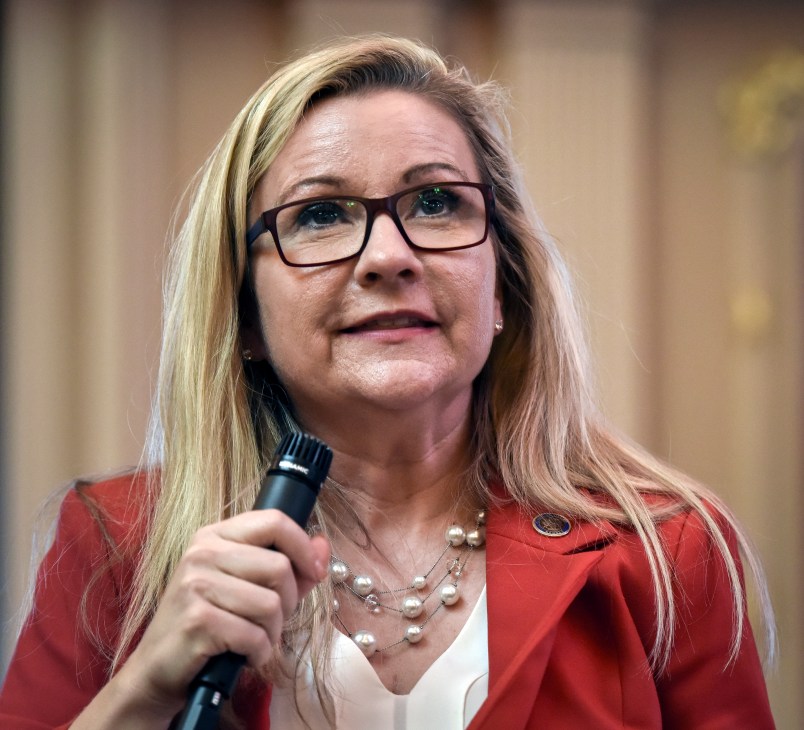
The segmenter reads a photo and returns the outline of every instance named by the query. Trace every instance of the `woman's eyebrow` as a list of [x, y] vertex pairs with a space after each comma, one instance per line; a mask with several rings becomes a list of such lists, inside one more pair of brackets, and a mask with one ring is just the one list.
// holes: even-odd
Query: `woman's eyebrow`
[[[308, 197], [313, 188], [324, 186], [343, 190], [348, 183], [346, 179], [340, 176], [327, 174], [310, 176], [297, 181], [283, 191], [275, 204], [279, 205]], [[432, 162], [416, 165], [406, 170], [401, 177], [402, 185], [414, 184], [423, 176], [437, 172], [446, 172], [456, 176], [461, 180], [468, 181], [468, 177], [463, 170], [449, 163], [443, 162]]]
[[421, 176], [434, 172], [444, 171], [452, 173], [458, 176], [462, 181], [468, 181], [468, 177], [463, 170], [447, 162], [432, 162], [414, 166], [405, 171], [402, 177], [403, 183], [410, 183], [414, 182]]
[[287, 202], [304, 198], [310, 196], [304, 191], [317, 187], [324, 186], [336, 188], [342, 188], [346, 183], [345, 179], [334, 175], [318, 175], [304, 178], [296, 182], [289, 187], [282, 191], [276, 205], [281, 205]]

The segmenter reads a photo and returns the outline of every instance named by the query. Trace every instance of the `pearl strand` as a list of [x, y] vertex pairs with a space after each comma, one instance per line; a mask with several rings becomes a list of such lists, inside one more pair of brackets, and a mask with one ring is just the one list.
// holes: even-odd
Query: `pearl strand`
[[[424, 628], [442, 608], [454, 605], [460, 598], [458, 583], [465, 568], [475, 549], [481, 547], [485, 541], [485, 510], [477, 514], [475, 528], [468, 532], [458, 525], [451, 525], [445, 532], [446, 546], [433, 565], [426, 573], [414, 576], [410, 584], [399, 588], [374, 591], [374, 581], [370, 576], [363, 574], [355, 575], [345, 561], [333, 556], [330, 567], [330, 575], [336, 587], [340, 586], [362, 601], [369, 612], [376, 615], [382, 609], [394, 611], [411, 620], [419, 617], [425, 610], [425, 603], [438, 589], [440, 602], [434, 610], [428, 614], [422, 623], [408, 625], [402, 638], [378, 649], [376, 636], [364, 628], [353, 633], [345, 625], [339, 614], [340, 603], [336, 598], [333, 607], [333, 617], [364, 654], [368, 657], [403, 643], [416, 644], [422, 639]], [[444, 575], [423, 599], [415, 595], [405, 595], [399, 607], [381, 603], [379, 596], [422, 591], [427, 585], [428, 579], [449, 550], [459, 548], [461, 553], [451, 560]], [[350, 575], [354, 575], [351, 585], [347, 582]], [[443, 585], [451, 575], [453, 580]]]

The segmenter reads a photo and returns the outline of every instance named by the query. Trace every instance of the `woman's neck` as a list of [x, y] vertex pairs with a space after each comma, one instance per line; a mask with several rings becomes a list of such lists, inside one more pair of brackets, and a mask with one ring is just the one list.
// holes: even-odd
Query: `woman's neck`
[[334, 456], [330, 476], [341, 488], [366, 529], [381, 528], [388, 520], [413, 525], [426, 525], [466, 510], [466, 474], [468, 466], [468, 418], [436, 430], [431, 424], [414, 424], [400, 430], [398, 421], [365, 429], [350, 429], [351, 433], [359, 435], [359, 439], [345, 439], [340, 434], [320, 435], [333, 448]]

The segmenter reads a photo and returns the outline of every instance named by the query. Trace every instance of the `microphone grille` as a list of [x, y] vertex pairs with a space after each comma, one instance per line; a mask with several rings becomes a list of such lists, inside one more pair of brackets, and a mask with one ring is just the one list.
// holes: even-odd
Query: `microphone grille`
[[322, 473], [325, 478], [332, 460], [332, 451], [326, 444], [313, 436], [302, 432], [291, 432], [282, 437], [273, 457], [275, 462], [281, 459], [289, 459]]

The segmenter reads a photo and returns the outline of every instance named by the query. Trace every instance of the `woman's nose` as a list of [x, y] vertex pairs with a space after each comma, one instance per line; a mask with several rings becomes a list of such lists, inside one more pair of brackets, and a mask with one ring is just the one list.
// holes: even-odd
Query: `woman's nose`
[[415, 251], [408, 245], [391, 216], [386, 213], [380, 213], [374, 219], [369, 238], [357, 261], [355, 268], [355, 276], [361, 284], [370, 284], [381, 280], [388, 283], [398, 279], [413, 280], [421, 274], [422, 264]]

